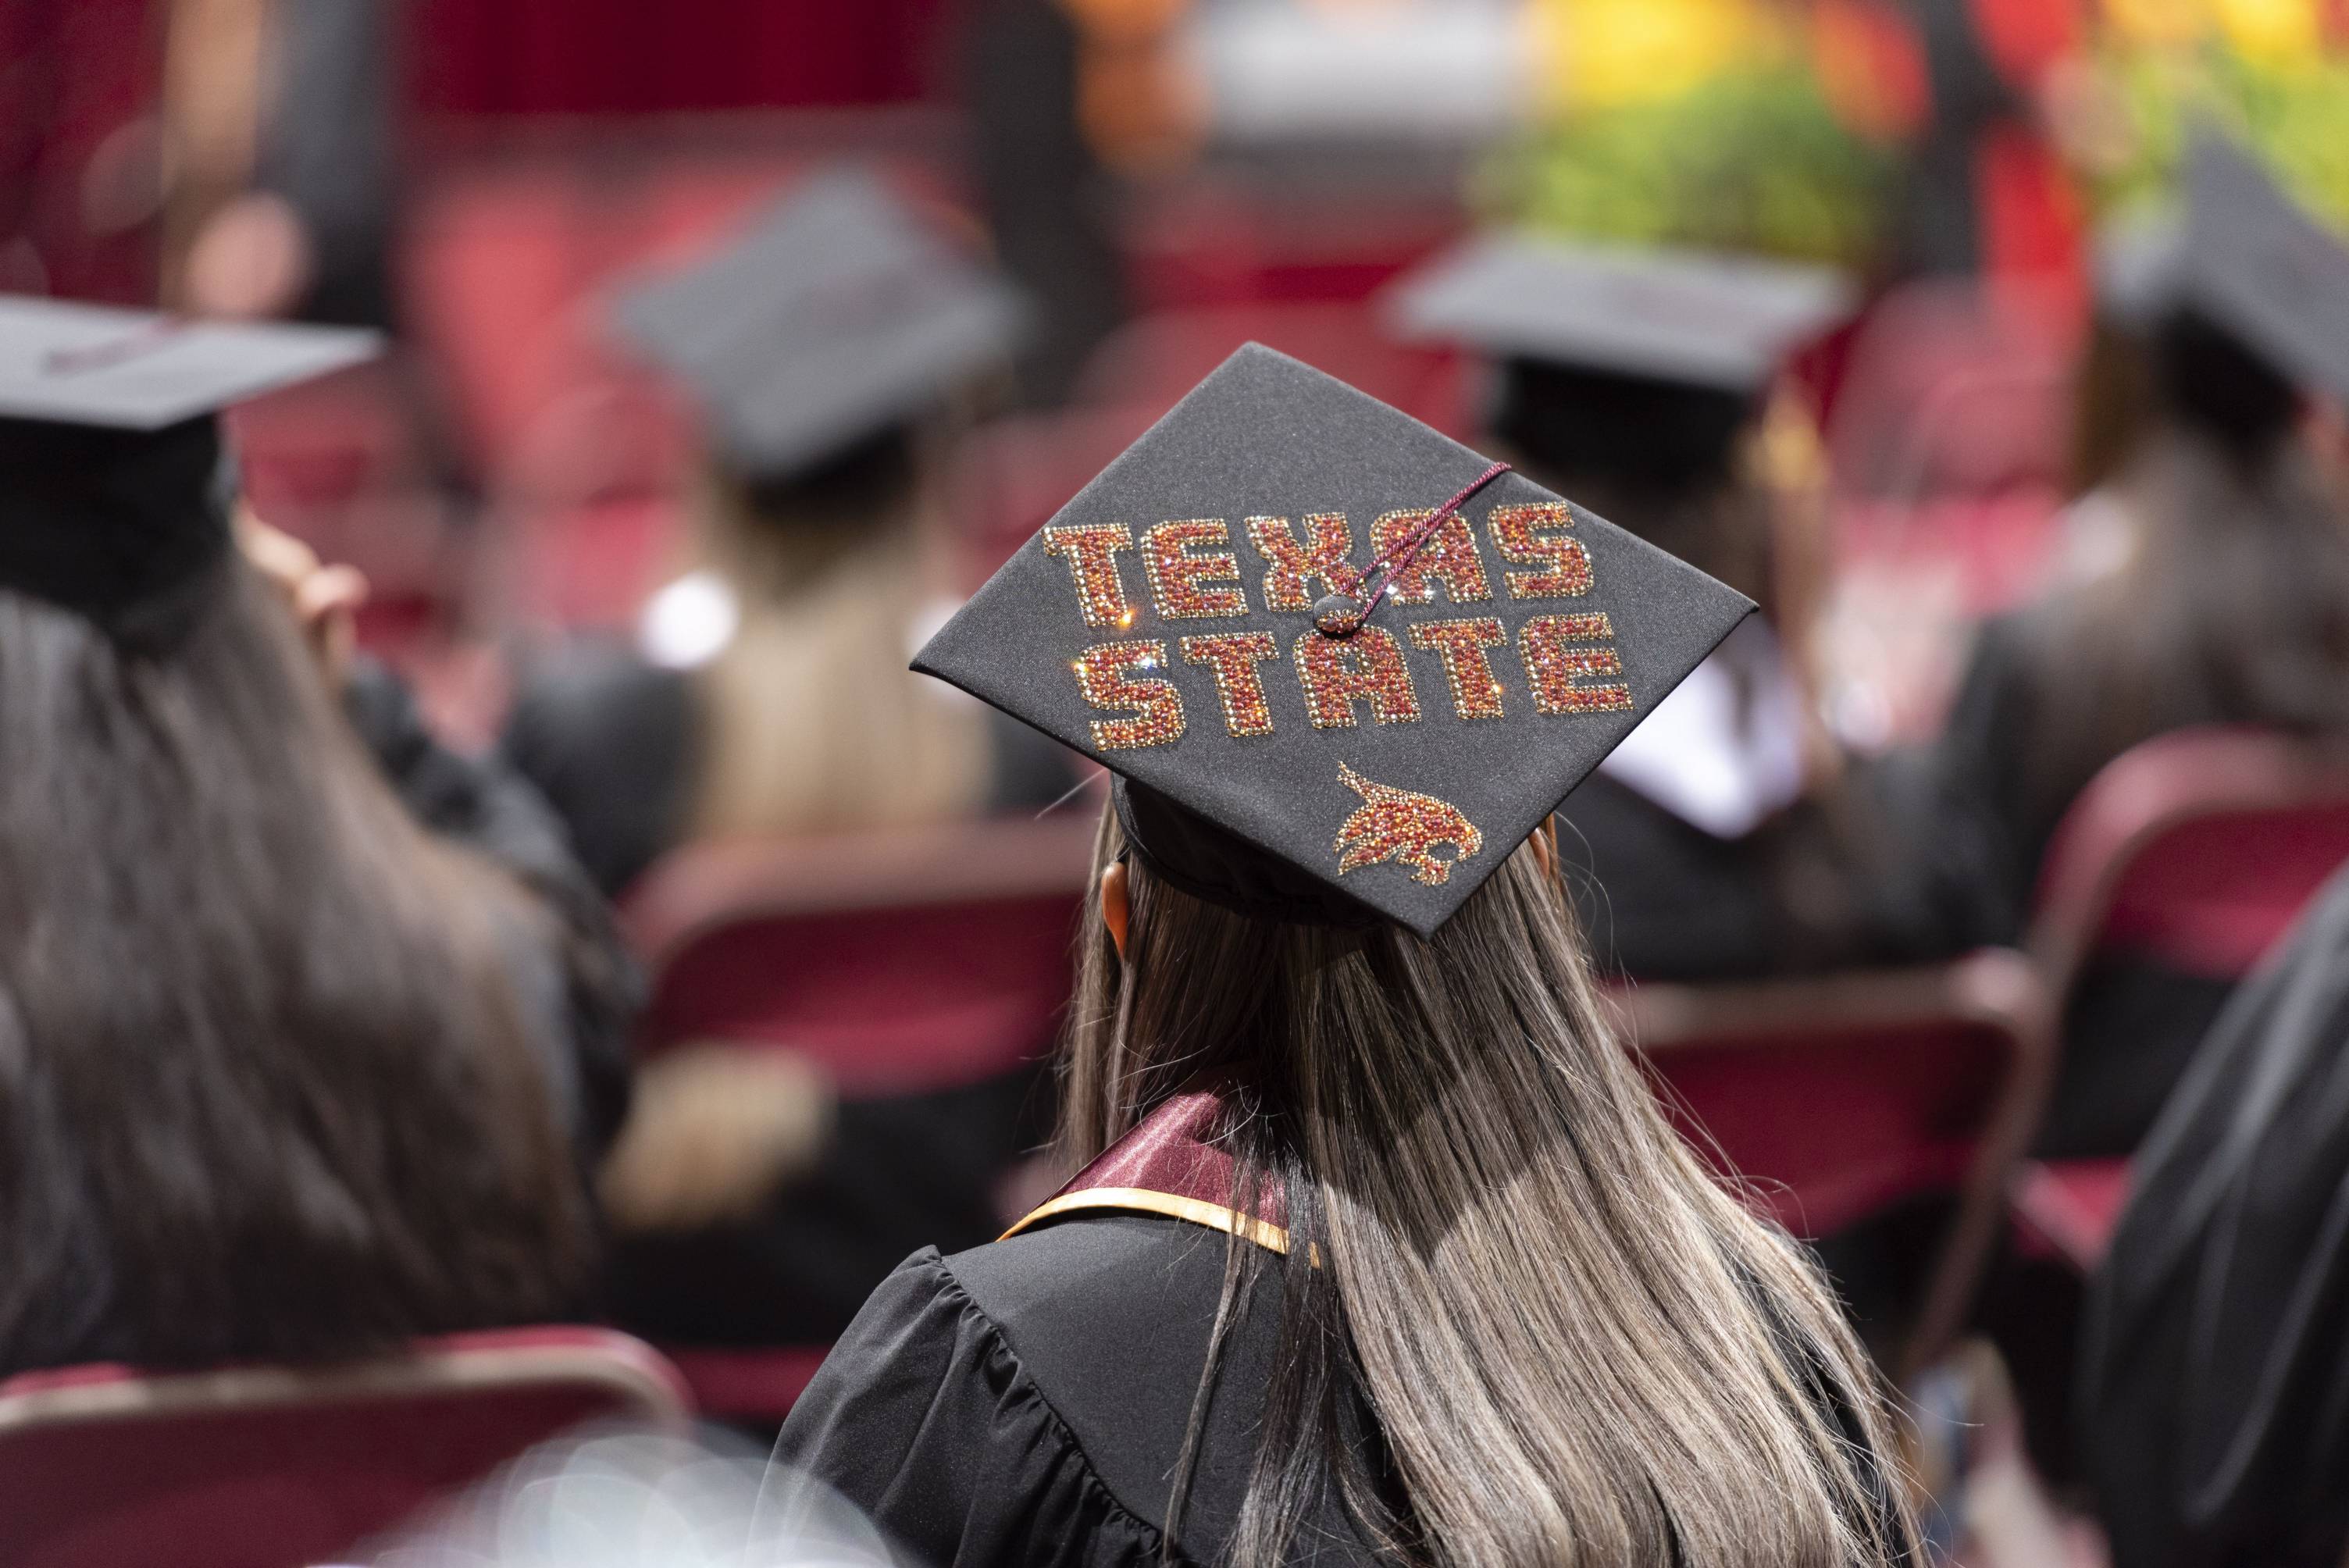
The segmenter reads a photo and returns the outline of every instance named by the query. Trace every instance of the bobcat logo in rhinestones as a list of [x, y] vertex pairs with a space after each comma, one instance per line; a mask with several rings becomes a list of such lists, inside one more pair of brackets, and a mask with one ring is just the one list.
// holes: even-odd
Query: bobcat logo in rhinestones
[[[1340, 779], [1365, 801], [1340, 827], [1332, 850], [1340, 855], [1339, 874], [1392, 860], [1413, 867], [1414, 880], [1428, 886], [1447, 882], [1454, 863], [1480, 852], [1482, 832], [1456, 808], [1433, 797], [1371, 782], [1340, 761]], [[1438, 858], [1433, 851], [1440, 844], [1450, 844], [1454, 853], [1448, 859]]]

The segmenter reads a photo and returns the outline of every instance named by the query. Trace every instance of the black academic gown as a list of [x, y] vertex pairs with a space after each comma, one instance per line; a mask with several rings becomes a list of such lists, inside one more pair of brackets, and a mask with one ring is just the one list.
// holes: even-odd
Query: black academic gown
[[[833, 1486], [869, 1513], [913, 1559], [941, 1568], [994, 1565], [1146, 1565], [1161, 1562], [1172, 1485], [1206, 1359], [1230, 1242], [1224, 1233], [1173, 1217], [1110, 1212], [1086, 1214], [949, 1257], [927, 1248], [907, 1260], [875, 1292], [785, 1423], [775, 1457]], [[1254, 1433], [1280, 1328], [1278, 1291], [1257, 1291], [1234, 1332], [1202, 1426], [1199, 1460], [1174, 1561], [1212, 1563], [1233, 1532], [1253, 1455]], [[1297, 1560], [1331, 1565], [1378, 1561], [1333, 1512]]]
[[1894, 832], [1859, 779], [1835, 802], [1806, 796], [1741, 836], [1716, 836], [1603, 773], [1588, 778], [1557, 809], [1561, 870], [1600, 970], [1640, 981], [1692, 982], [1762, 979], [1910, 961], [1937, 952], [1939, 923], [1907, 901], [1907, 885], [1875, 874]]
[[[947, 1258], [927, 1248], [905, 1262], [875, 1292], [794, 1409], [777, 1447], [778, 1461], [804, 1469], [864, 1509], [912, 1556], [939, 1568], [1002, 1564], [1145, 1564], [1163, 1560], [1174, 1485], [1206, 1364], [1232, 1246], [1250, 1249], [1243, 1263], [1267, 1261], [1288, 1244], [1277, 1192], [1247, 1219], [1230, 1206], [1236, 1168], [1216, 1130], [1229, 1113], [1213, 1085], [1175, 1094], [1005, 1238]], [[1216, 1562], [1235, 1528], [1251, 1465], [1262, 1400], [1278, 1350], [1282, 1309], [1278, 1274], [1259, 1271], [1226, 1342], [1225, 1360], [1200, 1420], [1196, 1469], [1175, 1536], [1178, 1562]], [[1299, 1560], [1333, 1564], [1373, 1560], [1333, 1501], [1313, 1520]], [[1378, 1442], [1365, 1406], [1350, 1394], [1340, 1416], [1361, 1442]]]
[[542, 1064], [578, 1149], [583, 1171], [592, 1171], [616, 1135], [627, 1108], [631, 1078], [631, 1033], [644, 995], [640, 970], [629, 955], [605, 901], [573, 857], [562, 823], [529, 782], [494, 758], [463, 757], [441, 744], [428, 728], [405, 686], [378, 662], [357, 660], [345, 698], [346, 712], [402, 802], [424, 827], [497, 863], [546, 906], [560, 935], [552, 949], [510, 944], [510, 966]]
[[1561, 869], [1599, 967], [1606, 972], [1655, 982], [1740, 978], [1767, 975], [1780, 967], [1775, 952], [1783, 923], [1772, 918], [1771, 869], [1751, 837], [1720, 839], [1605, 775], [1593, 775], [1569, 796], [1557, 811]]
[[[1286, 1231], [1228, 1208], [1233, 1167], [1210, 1133], [1225, 1111], [1212, 1088], [1174, 1097], [1003, 1240], [948, 1257], [926, 1248], [904, 1263], [873, 1295], [784, 1424], [774, 1457], [832, 1486], [862, 1509], [914, 1559], [941, 1568], [1027, 1565], [1146, 1565], [1164, 1560], [1174, 1486], [1206, 1362], [1231, 1245], [1287, 1249]], [[1276, 1274], [1259, 1274], [1230, 1329], [1219, 1370], [1199, 1417], [1195, 1472], [1174, 1537], [1174, 1562], [1206, 1564], [1220, 1561], [1238, 1522], [1280, 1340], [1283, 1307]], [[1334, 1497], [1327, 1497], [1293, 1536], [1288, 1561], [1328, 1567], [1384, 1562]], [[1374, 1418], [1358, 1387], [1340, 1394], [1338, 1424], [1400, 1514], [1405, 1508]], [[1835, 1417], [1853, 1444], [1865, 1442], [1862, 1427], [1838, 1404]], [[1259, 1212], [1278, 1219], [1277, 1192]]]
[[617, 641], [585, 637], [535, 669], [519, 694], [499, 748], [502, 758], [539, 789], [565, 825], [574, 854], [606, 897], [616, 898], [683, 835], [701, 740], [687, 674], [648, 663]]
[[2092, 1288], [2084, 1335], [2080, 1401], [2082, 1450], [2119, 1568], [2337, 1568], [2349, 1550], [2349, 873], [2339, 874], [2307, 913], [2285, 950], [2234, 995], [2151, 1132], [2136, 1163], [2134, 1190]]
[[1049, 1076], [1040, 1065], [943, 1090], [841, 1100], [817, 1161], [746, 1220], [704, 1228], [626, 1236], [616, 1241], [608, 1289], [611, 1312], [623, 1326], [663, 1343], [740, 1347], [829, 1346], [846, 1328], [875, 1285], [915, 1247], [929, 1242], [953, 1250], [979, 1244], [1001, 1231], [1003, 1180], [1047, 1136], [1050, 1111]]
[[[1737, 727], [1688, 721], [1670, 725], [1633, 777], [1648, 779], [1657, 799], [1602, 766], [1557, 808], [1560, 867], [1601, 970], [1640, 980], [1686, 982], [1758, 979], [1911, 959], [1934, 950], [1937, 925], [1902, 902], [1905, 885], [1881, 876], [1900, 828], [1866, 765], [1854, 758], [1831, 793], [1806, 790], [1747, 823], [1714, 811], [1711, 828], [1676, 810], [1656, 775], [1661, 765], [1683, 777], [1720, 771], [1761, 778], [1761, 787], [1784, 789], [1768, 776], [1799, 767], [1802, 700], [1768, 626], [1758, 616], [1739, 626], [1668, 705], [1695, 698], [1697, 679], [1725, 679], [1748, 688], [1748, 706]], [[1643, 743], [1637, 730], [1618, 760]], [[1673, 719], [1661, 708], [1649, 722]]]

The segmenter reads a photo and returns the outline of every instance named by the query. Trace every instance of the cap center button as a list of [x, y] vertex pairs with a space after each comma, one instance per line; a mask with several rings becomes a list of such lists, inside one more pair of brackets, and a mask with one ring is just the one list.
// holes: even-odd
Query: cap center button
[[1313, 604], [1311, 613], [1315, 627], [1324, 635], [1336, 639], [1349, 637], [1360, 628], [1362, 612], [1361, 603], [1354, 596], [1341, 593], [1331, 593], [1319, 599]]

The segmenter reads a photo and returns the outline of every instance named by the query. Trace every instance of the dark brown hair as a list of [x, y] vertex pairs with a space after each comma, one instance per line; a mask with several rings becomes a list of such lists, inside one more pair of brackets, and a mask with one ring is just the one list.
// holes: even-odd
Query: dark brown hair
[[2124, 565], [2075, 590], [2066, 613], [2044, 629], [2049, 645], [2033, 649], [2040, 713], [2029, 747], [2034, 793], [2050, 800], [2067, 800], [2101, 765], [2139, 740], [2183, 724], [2221, 721], [2267, 724], [2309, 733], [2349, 733], [2349, 527], [2294, 426], [2300, 398], [2292, 385], [2222, 329], [2189, 314], [2167, 320], [2142, 347], [2149, 399], [2141, 432], [2118, 457], [2110, 480], [2136, 526], [2135, 545]]
[[367, 1352], [409, 1335], [543, 1318], [574, 1309], [586, 1284], [595, 1235], [578, 1166], [541, 1063], [516, 990], [517, 965], [554, 946], [537, 909], [502, 872], [424, 833], [392, 795], [320, 681], [281, 603], [241, 561], [230, 560], [212, 608], [168, 657], [126, 653], [75, 615], [0, 592], [0, 1370], [100, 1357], [175, 1365], [247, 1357], [312, 1359]]
[[[1230, 1562], [1247, 1568], [1286, 1562], [1300, 1527], [1334, 1500], [1387, 1555], [1453, 1568], [1560, 1568], [1672, 1562], [1687, 1568], [1863, 1568], [1910, 1560], [1915, 1542], [1886, 1407], [1830, 1293], [1795, 1245], [1722, 1189], [1670, 1126], [1607, 1021], [1563, 891], [1522, 846], [1429, 942], [1391, 926], [1352, 931], [1245, 916], [1186, 895], [1129, 858], [1130, 934], [1123, 961], [1096, 920], [1084, 954], [1066, 1078], [1062, 1158], [1089, 1160], [1203, 1071], [1231, 1080], [1238, 1110], [1224, 1131], [1241, 1164], [1240, 1208], [1265, 1181], [1281, 1187], [1291, 1241], [1284, 1257], [1234, 1239], [1215, 1345], [1255, 1289], [1280, 1293], [1281, 1333]], [[1347, 1412], [1365, 1406], [1382, 1441], [1361, 1442]], [[1169, 1528], [1179, 1532], [1189, 1456], [1174, 1478]], [[1099, 845], [1104, 865], [1124, 849], [1112, 816]]]

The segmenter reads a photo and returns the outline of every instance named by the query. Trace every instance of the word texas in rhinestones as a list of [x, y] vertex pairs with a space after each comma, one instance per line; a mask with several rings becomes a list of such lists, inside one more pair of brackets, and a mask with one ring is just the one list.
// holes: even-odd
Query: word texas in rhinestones
[[[1043, 550], [1070, 569], [1083, 624], [1107, 635], [1072, 659], [1076, 687], [1088, 706], [1108, 717], [1090, 722], [1095, 748], [1107, 751], [1171, 744], [1185, 738], [1191, 720], [1176, 675], [1195, 684], [1193, 702], [1214, 701], [1232, 740], [1273, 735], [1276, 712], [1262, 666], [1287, 662], [1301, 687], [1304, 717], [1315, 730], [1353, 729], [1365, 713], [1377, 725], [1422, 723], [1421, 684], [1440, 670], [1454, 721], [1502, 721], [1526, 701], [1537, 717], [1629, 712], [1634, 705], [1608, 614], [1590, 610], [1530, 614], [1512, 627], [1495, 612], [1506, 604], [1582, 599], [1594, 588], [1593, 567], [1568, 506], [1554, 503], [1493, 507], [1482, 521], [1503, 570], [1488, 571], [1473, 521], [1463, 511], [1443, 516], [1392, 576], [1384, 608], [1347, 636], [1324, 635], [1309, 618], [1319, 595], [1355, 595], [1363, 586], [1352, 530], [1344, 513], [1245, 517], [1237, 532], [1263, 569], [1246, 577], [1232, 528], [1222, 518], [1164, 521], [1136, 534], [1123, 522], [1047, 527]], [[1132, 635], [1140, 614], [1122, 557], [1141, 556], [1151, 610], [1185, 634], [1167, 639]], [[1372, 552], [1390, 550], [1438, 515], [1429, 510], [1388, 511], [1371, 521]], [[1213, 624], [1256, 615], [1251, 588], [1266, 611], [1299, 616], [1296, 635]], [[1495, 668], [1495, 651], [1513, 648], [1524, 677], [1520, 687]], [[1413, 619], [1413, 609], [1434, 604], [1440, 593], [1455, 613]]]
[[[1340, 856], [1339, 875], [1392, 860], [1413, 868], [1414, 881], [1437, 886], [1448, 881], [1454, 863], [1475, 856], [1482, 848], [1482, 832], [1456, 808], [1436, 798], [1367, 780], [1341, 760], [1339, 779], [1364, 800], [1341, 826], [1332, 849]], [[1433, 852], [1439, 845], [1451, 846], [1451, 858], [1438, 858]]]

